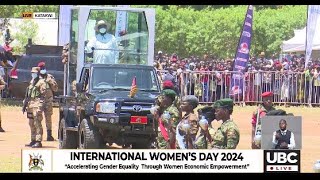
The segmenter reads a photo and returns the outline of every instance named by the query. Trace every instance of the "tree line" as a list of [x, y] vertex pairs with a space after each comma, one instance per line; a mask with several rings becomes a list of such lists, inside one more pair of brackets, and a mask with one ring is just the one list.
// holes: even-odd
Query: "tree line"
[[[163, 6], [157, 5], [134, 5], [131, 7], [151, 7], [156, 9], [156, 32], [155, 47], [156, 51], [161, 50], [168, 53], [178, 52], [180, 56], [201, 55], [205, 53], [213, 54], [214, 56], [223, 58], [228, 57], [233, 57], [235, 53], [240, 36], [247, 7], [242, 5], [214, 6], [207, 6], [203, 5], [191, 6], [182, 5], [178, 6], [174, 5]], [[253, 17], [253, 27], [251, 51], [251, 55], [256, 55], [263, 51], [268, 55], [281, 52], [280, 46], [283, 41], [292, 38], [294, 34], [294, 29], [298, 29], [302, 28], [306, 25], [307, 15], [307, 5], [297, 6], [284, 6], [280, 5], [266, 6], [255, 6]], [[23, 12], [56, 12], [57, 15], [59, 11], [59, 5], [21, 5], [17, 6], [1, 5], [0, 18], [21, 18]]]

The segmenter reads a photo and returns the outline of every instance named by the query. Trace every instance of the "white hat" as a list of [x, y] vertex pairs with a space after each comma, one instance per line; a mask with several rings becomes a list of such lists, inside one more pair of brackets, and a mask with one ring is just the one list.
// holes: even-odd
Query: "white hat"
[[162, 51], [158, 51], [158, 54], [162, 54]]
[[99, 20], [101, 21], [98, 21], [95, 27], [94, 26], [95, 31], [98, 31], [98, 27], [102, 25], [106, 25], [108, 27], [106, 28], [107, 30], [108, 31], [111, 25], [103, 20]]

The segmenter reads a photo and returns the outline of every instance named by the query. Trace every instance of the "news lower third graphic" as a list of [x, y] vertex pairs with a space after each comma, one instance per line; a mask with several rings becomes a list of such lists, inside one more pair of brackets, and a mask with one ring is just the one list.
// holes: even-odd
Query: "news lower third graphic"
[[[150, 173], [175, 172], [218, 173], [227, 173], [231, 172], [248, 173], [254, 172], [259, 173], [263, 173], [263, 151], [261, 150], [203, 150], [190, 150], [186, 151], [180, 150], [23, 150], [22, 155], [22, 172], [68, 172], [72, 173], [77, 172], [96, 172], [125, 173]], [[36, 167], [30, 170], [29, 163]]]
[[301, 158], [300, 155], [300, 150], [265, 150], [264, 153], [264, 172], [296, 172], [300, 173], [300, 162]]

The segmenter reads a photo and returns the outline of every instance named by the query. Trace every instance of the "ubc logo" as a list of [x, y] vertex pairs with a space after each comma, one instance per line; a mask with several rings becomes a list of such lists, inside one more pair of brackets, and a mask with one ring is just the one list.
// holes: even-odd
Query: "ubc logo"
[[[292, 152], [288, 154], [284, 152], [275, 152], [272, 154], [271, 152], [267, 152], [267, 162], [272, 163], [295, 163], [299, 160], [296, 159], [298, 155], [297, 153], [293, 152]], [[272, 156], [274, 157], [271, 157]]]
[[264, 172], [300, 172], [300, 150], [265, 150], [264, 153]]

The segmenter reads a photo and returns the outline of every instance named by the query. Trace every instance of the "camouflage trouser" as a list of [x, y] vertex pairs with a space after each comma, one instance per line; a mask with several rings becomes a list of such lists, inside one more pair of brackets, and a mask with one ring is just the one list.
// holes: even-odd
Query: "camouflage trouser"
[[158, 131], [158, 135], [157, 140], [158, 148], [161, 149], [168, 149], [169, 145], [169, 144], [164, 138], [161, 133], [161, 131]]
[[51, 101], [45, 101], [43, 105], [43, 109], [45, 117], [46, 127], [47, 130], [52, 130], [52, 122], [53, 106], [53, 102]]
[[42, 113], [42, 104], [38, 101], [30, 101], [29, 104], [28, 109], [28, 113], [32, 113], [32, 117], [34, 118], [29, 118], [29, 124], [31, 131], [31, 141], [42, 141], [43, 131], [42, 125], [41, 123], [43, 118]]

